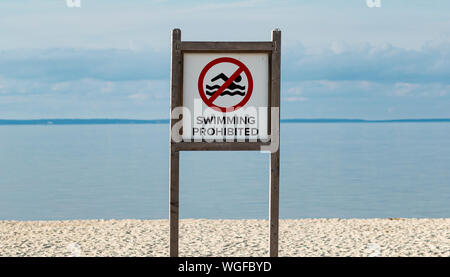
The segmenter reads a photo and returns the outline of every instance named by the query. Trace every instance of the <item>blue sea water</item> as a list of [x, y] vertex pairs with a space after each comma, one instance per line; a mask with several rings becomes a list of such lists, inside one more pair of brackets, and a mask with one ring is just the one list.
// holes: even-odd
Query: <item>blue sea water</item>
[[[281, 125], [280, 218], [340, 217], [345, 218], [402, 217], [450, 217], [450, 123], [287, 123]], [[0, 220], [36, 220], [136, 218], [141, 219], [168, 218], [168, 124], [143, 125], [47, 125], [0, 126]], [[268, 183], [269, 155], [257, 152], [182, 152], [180, 160], [180, 218], [268, 218]]]

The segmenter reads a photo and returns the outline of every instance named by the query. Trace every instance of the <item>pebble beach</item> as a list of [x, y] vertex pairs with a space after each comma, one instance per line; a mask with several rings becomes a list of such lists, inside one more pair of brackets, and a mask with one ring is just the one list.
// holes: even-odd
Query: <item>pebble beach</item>
[[[450, 256], [450, 218], [440, 219], [414, 219], [393, 218], [389, 219], [316, 219], [280, 220], [279, 256], [311, 256], [315, 257], [360, 256], [366, 257], [385, 256]], [[154, 256], [169, 256], [168, 220], [68, 220], [66, 221], [0, 221], [0, 256]], [[268, 220], [230, 220], [184, 219], [180, 221], [180, 256], [268, 256]]]

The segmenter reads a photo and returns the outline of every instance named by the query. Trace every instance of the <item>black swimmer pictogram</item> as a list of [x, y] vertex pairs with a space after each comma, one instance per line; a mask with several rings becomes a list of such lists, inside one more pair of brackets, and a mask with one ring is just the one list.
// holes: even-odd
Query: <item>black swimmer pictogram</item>
[[[222, 112], [232, 112], [244, 106], [248, 102], [252, 95], [253, 89], [253, 80], [251, 72], [245, 64], [238, 60], [230, 57], [220, 57], [209, 62], [201, 71], [197, 81], [199, 95], [205, 104], [212, 109]], [[227, 63], [236, 65], [238, 67], [232, 74], [227, 76], [230, 72], [227, 73], [219, 72], [209, 75], [211, 77], [205, 78], [208, 72], [210, 72], [211, 68], [219, 64], [229, 64]], [[231, 97], [221, 97], [224, 101], [216, 101], [220, 95], [227, 95]], [[237, 94], [241, 97], [236, 97]], [[245, 78], [242, 74], [245, 74]]]
[[[226, 89], [219, 95], [221, 96], [228, 95], [232, 96], [237, 95], [244, 96], [246, 87], [245, 86], [241, 86], [235, 83], [239, 83], [242, 79], [240, 75], [236, 77], [234, 81], [230, 83]], [[213, 95], [221, 86], [219, 85], [213, 85], [215, 84], [209, 85], [207, 83], [205, 93], [209, 96]], [[213, 83], [220, 79], [224, 81], [225, 83], [229, 78], [223, 73], [218, 74], [218, 75], [211, 79], [212, 84]]]

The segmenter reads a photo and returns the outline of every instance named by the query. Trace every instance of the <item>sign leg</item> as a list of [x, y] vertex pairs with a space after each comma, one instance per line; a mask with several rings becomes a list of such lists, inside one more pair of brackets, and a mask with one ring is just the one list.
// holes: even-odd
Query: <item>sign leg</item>
[[170, 148], [170, 174], [169, 178], [170, 188], [169, 196], [170, 200], [169, 213], [170, 237], [170, 257], [178, 257], [179, 235], [179, 151], [176, 151], [172, 145]]
[[279, 150], [271, 154], [270, 169], [270, 202], [269, 206], [270, 214], [270, 222], [269, 233], [270, 231], [269, 247], [270, 257], [278, 257], [278, 249], [279, 227], [279, 156]]
[[280, 78], [281, 70], [280, 72], [281, 56], [281, 32], [278, 28], [272, 31], [272, 38], [275, 48], [272, 54], [271, 73], [271, 108], [278, 108], [276, 112], [271, 113], [271, 137], [278, 143], [277, 151], [271, 153], [270, 170], [270, 229], [269, 251], [271, 257], [278, 257], [279, 218], [279, 180], [280, 158], [280, 150], [279, 146], [280, 142], [280, 128], [279, 124], [280, 120]]

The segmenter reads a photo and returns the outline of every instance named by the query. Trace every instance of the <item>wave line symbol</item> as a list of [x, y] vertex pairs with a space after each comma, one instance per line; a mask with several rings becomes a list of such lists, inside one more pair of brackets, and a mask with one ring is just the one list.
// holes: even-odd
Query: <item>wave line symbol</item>
[[[230, 90], [226, 89], [219, 95], [221, 96], [228, 95], [232, 96], [236, 95], [245, 96], [245, 91], [237, 90]], [[209, 96], [213, 95], [217, 90], [213, 90], [213, 91], [206, 90], [205, 93]]]
[[221, 85], [210, 85], [206, 84], [206, 88], [205, 93], [206, 95], [210, 96], [209, 101], [213, 102], [218, 96], [222, 96], [226, 95], [233, 96], [237, 95], [241, 96], [245, 96], [245, 91], [246, 87], [236, 84], [236, 82], [240, 82], [243, 78], [239, 75], [242, 71], [242, 68], [238, 68], [238, 70], [229, 78], [223, 73], [218, 74], [218, 75], [211, 79], [211, 82], [214, 82], [219, 79], [221, 79], [225, 82]]

